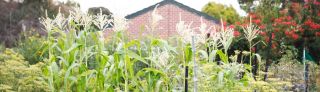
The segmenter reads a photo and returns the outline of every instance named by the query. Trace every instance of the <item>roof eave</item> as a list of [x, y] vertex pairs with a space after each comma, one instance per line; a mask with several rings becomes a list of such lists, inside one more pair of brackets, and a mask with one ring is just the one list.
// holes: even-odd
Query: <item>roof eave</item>
[[212, 17], [209, 15], [200, 11], [194, 9], [190, 7], [178, 2], [174, 0], [164, 0], [160, 2], [148, 7], [136, 12], [126, 16], [125, 18], [128, 19], [132, 19], [147, 12], [153, 10], [158, 4], [159, 6], [157, 7], [160, 7], [167, 4], [172, 4], [178, 6], [178, 7], [188, 11], [192, 13], [196, 13], [195, 14], [209, 20], [211, 20], [215, 23], [220, 24], [220, 22], [216, 19], [213, 17]]

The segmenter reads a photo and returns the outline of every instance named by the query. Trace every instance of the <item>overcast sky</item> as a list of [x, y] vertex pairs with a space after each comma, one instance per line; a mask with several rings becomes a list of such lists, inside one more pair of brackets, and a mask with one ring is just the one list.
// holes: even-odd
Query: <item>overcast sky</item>
[[[100, 6], [108, 8], [111, 12], [117, 15], [124, 16], [135, 12], [147, 7], [155, 4], [162, 1], [163, 0], [73, 0], [76, 1], [80, 4], [82, 11], [86, 11], [85, 12], [91, 7], [98, 7]], [[195, 9], [201, 11], [202, 7], [209, 2], [212, 1], [226, 5], [232, 5], [240, 15], [242, 15], [243, 16], [247, 14], [241, 9], [240, 8], [240, 4], [239, 6], [238, 0], [175, 0], [177, 1]], [[62, 1], [64, 0], [59, 0]]]

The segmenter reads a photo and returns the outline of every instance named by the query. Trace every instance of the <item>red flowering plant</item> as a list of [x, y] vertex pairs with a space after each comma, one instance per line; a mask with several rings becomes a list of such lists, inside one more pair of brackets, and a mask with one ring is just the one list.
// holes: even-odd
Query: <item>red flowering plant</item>
[[315, 7], [320, 7], [318, 3], [319, 3], [319, 1], [313, 0], [307, 0], [303, 3], [293, 2], [289, 2], [288, 6], [279, 12], [279, 16], [278, 18], [274, 18], [272, 25], [273, 29], [276, 34], [276, 36], [280, 36], [280, 42], [284, 42], [285, 44], [294, 45], [298, 48], [302, 48], [304, 47], [303, 43], [305, 44], [309, 44], [310, 46], [306, 47], [311, 48], [311, 44], [313, 44], [317, 43], [316, 39], [319, 39], [320, 33], [319, 31], [320, 27], [319, 20], [320, 20], [318, 15], [316, 14], [319, 13], [319, 9]]
[[[249, 24], [250, 17], [253, 24], [259, 27], [260, 34], [258, 40], [262, 40], [264, 44], [258, 44], [257, 50], [265, 51], [268, 46], [270, 41], [272, 55], [281, 57], [282, 52], [289, 47], [294, 47], [300, 49], [299, 51], [301, 52], [303, 47], [305, 47], [304, 44], [307, 44], [309, 46], [305, 46], [311, 51], [320, 51], [320, 7], [320, 0], [306, 0], [303, 2], [299, 2], [296, 0], [291, 0], [293, 1], [279, 2], [277, 3], [282, 3], [281, 7], [276, 6], [278, 5], [271, 6], [268, 4], [261, 4], [261, 6], [257, 7], [251, 11], [249, 11], [248, 15], [241, 20], [241, 21], [229, 26], [235, 27], [235, 35], [241, 39], [236, 39], [235, 44], [235, 49], [244, 50], [248, 50], [248, 47], [245, 47], [247, 43], [245, 41], [241, 41], [243, 36], [243, 31], [241, 27]], [[315, 57], [319, 58], [320, 55], [316, 55]], [[271, 56], [274, 58], [276, 57]]]
[[297, 24], [296, 20], [292, 17], [288, 15], [281, 15], [283, 16], [274, 19], [272, 25], [274, 32], [275, 34], [276, 32], [276, 36], [281, 37], [278, 39], [282, 42], [286, 42], [287, 44], [291, 44], [299, 39], [301, 39], [301, 35], [304, 31], [304, 29], [303, 29], [301, 24]]
[[[320, 7], [319, 1], [315, 0], [305, 0], [304, 3], [294, 2], [295, 1], [288, 2], [288, 3], [287, 7], [286, 7], [280, 11], [279, 12], [279, 16], [276, 18], [274, 18], [272, 24], [273, 32], [276, 33], [276, 40], [277, 40], [284, 44], [289, 45], [294, 45], [296, 49], [297, 48], [298, 48], [300, 52], [298, 53], [302, 54], [303, 47], [307, 48], [316, 59], [319, 59], [320, 57], [317, 53], [320, 49], [320, 18], [318, 14], [320, 10], [319, 9], [318, 7]], [[297, 56], [301, 58], [302, 55]]]
[[[293, 45], [297, 48], [301, 48], [305, 47], [309, 49], [310, 52], [314, 51], [316, 52], [320, 51], [320, 14], [320, 1], [314, 0], [305, 0], [305, 3], [291, 2], [287, 2], [288, 4], [283, 8], [278, 11], [272, 16], [268, 16], [258, 11], [250, 12], [241, 24], [239, 21], [236, 25], [241, 26], [248, 24], [249, 17], [253, 18], [251, 22], [260, 27], [260, 35], [261, 39], [264, 39], [264, 43], [269, 44], [269, 42], [272, 42], [271, 45], [273, 53], [281, 53], [284, 48], [280, 47], [283, 45], [291, 46]], [[317, 55], [317, 53], [313, 53], [314, 57], [320, 58], [320, 55]], [[262, 49], [266, 47], [267, 45], [263, 46], [262, 45]], [[271, 41], [270, 40], [271, 37]]]
[[228, 50], [228, 53], [233, 53], [235, 49], [236, 50], [243, 50], [244, 47], [242, 47], [246, 44], [242, 44], [242, 42], [240, 38], [242, 38], [242, 34], [240, 33], [243, 33], [239, 31], [241, 31], [238, 27], [237, 23], [239, 22], [236, 22], [236, 24], [227, 24], [227, 23], [225, 20], [223, 23], [224, 28], [228, 28], [226, 27], [230, 28], [234, 29], [234, 30], [233, 34], [235, 38], [230, 48], [230, 50]]
[[[313, 56], [315, 60], [320, 60], [320, 54], [317, 53], [320, 51], [320, 7], [320, 0], [304, 0], [305, 3], [300, 5], [302, 7], [301, 10], [302, 10], [300, 14], [302, 15], [295, 13], [297, 17], [301, 17], [301, 23], [302, 29], [305, 31], [301, 32], [302, 39], [303, 37], [302, 41], [305, 45], [305, 46]], [[295, 44], [298, 45], [299, 43], [299, 42]], [[292, 11], [294, 9], [293, 7]]]
[[[258, 53], [261, 55], [265, 54], [265, 53], [267, 46], [268, 35], [266, 31], [266, 23], [263, 22], [262, 18], [263, 17], [259, 15], [254, 13], [248, 13], [248, 15], [241, 20], [243, 21], [235, 22], [234, 27], [235, 25], [235, 30], [238, 30], [239, 33], [236, 34], [241, 34], [237, 37], [239, 38], [235, 40], [234, 43], [233, 47], [230, 48], [233, 49], [243, 51], [250, 51], [253, 53]], [[250, 47], [250, 43], [246, 40], [245, 33], [245, 29], [244, 31], [243, 27], [248, 27], [246, 26], [250, 25], [250, 16], [251, 18], [251, 24], [257, 27], [259, 29], [257, 30], [259, 34], [258, 34], [257, 38], [253, 39], [253, 47]], [[273, 36], [273, 40], [274, 38], [276, 36]], [[249, 61], [248, 59], [247, 61]], [[265, 52], [262, 52], [263, 51]]]
[[240, 36], [240, 32], [239, 31], [235, 29], [235, 25], [230, 24], [229, 26], [226, 21], [223, 21], [223, 25], [226, 30], [226, 28], [230, 28], [234, 29], [234, 33], [233, 33], [235, 37], [239, 37]]
[[304, 17], [303, 15], [305, 21], [304, 21], [303, 25], [306, 31], [312, 32], [311, 33], [315, 36], [320, 37], [320, 8], [319, 10], [320, 4], [320, 0], [305, 0], [305, 3], [303, 8], [304, 12], [303, 11], [304, 15]]

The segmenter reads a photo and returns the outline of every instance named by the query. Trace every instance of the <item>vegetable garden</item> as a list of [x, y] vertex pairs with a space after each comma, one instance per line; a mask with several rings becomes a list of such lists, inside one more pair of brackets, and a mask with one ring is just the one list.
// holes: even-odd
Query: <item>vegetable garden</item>
[[[79, 10], [74, 10], [68, 16], [60, 13], [53, 18], [46, 17], [40, 18], [41, 23], [47, 34], [43, 36], [31, 33], [25, 33], [27, 38], [20, 42], [17, 48], [7, 48], [1, 47], [0, 60], [0, 90], [5, 92], [10, 91], [40, 92], [44, 91], [85, 92], [164, 92], [172, 91], [177, 92], [183, 91], [206, 92], [225, 92], [242, 91], [246, 92], [265, 91], [269, 92], [298, 91], [310, 91], [314, 92], [320, 90], [320, 67], [315, 62], [307, 62], [305, 48], [300, 60], [298, 57], [300, 50], [289, 44], [296, 43], [296, 39], [303, 39], [297, 35], [309, 28], [302, 29], [306, 26], [310, 26], [314, 33], [318, 35], [319, 28], [314, 26], [320, 25], [313, 22], [311, 17], [302, 25], [291, 29], [300, 31], [286, 31], [282, 33], [274, 33], [264, 30], [271, 28], [275, 30], [284, 28], [290, 24], [294, 26], [298, 24], [290, 21], [293, 17], [287, 16], [280, 17], [274, 20], [280, 22], [270, 25], [265, 25], [258, 21], [260, 16], [252, 13], [245, 21], [234, 26], [226, 25], [221, 19], [221, 26], [213, 26], [202, 23], [199, 27], [193, 28], [190, 27], [191, 23], [184, 22], [183, 20], [176, 24], [176, 28], [178, 35], [167, 39], [163, 39], [152, 36], [141, 37], [136, 39], [132, 39], [126, 34], [127, 28], [127, 23], [125, 19], [120, 17], [114, 16], [111, 20], [109, 15], [98, 14], [92, 15], [83, 13]], [[152, 23], [158, 22], [155, 11]], [[286, 39], [291, 39], [290, 43], [279, 43]], [[155, 26], [151, 26], [150, 30], [145, 31], [155, 31]], [[278, 36], [282, 35], [288, 35], [284, 38]], [[104, 31], [110, 31], [107, 36]], [[112, 29], [107, 25], [113, 25]], [[195, 32], [196, 28], [200, 32]]]

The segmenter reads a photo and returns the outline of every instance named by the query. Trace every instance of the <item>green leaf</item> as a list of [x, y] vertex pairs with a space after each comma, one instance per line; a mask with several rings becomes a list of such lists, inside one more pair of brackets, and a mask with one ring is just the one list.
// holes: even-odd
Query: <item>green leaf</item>
[[149, 65], [145, 60], [144, 58], [133, 52], [129, 50], [125, 52], [127, 53], [125, 54], [128, 54], [130, 58], [133, 58], [138, 60], [148, 65]]
[[62, 53], [68, 53], [73, 50], [77, 48], [82, 46], [83, 45], [79, 44], [75, 43], [77, 44], [72, 44], [72, 46], [67, 50]]
[[155, 92], [161, 92], [159, 91], [161, 86], [163, 82], [162, 80], [158, 80], [156, 84]]
[[51, 72], [54, 73], [54, 74], [59, 72], [59, 68], [56, 62], [52, 62], [50, 66], [48, 67]]
[[164, 82], [168, 82], [169, 79], [167, 75], [165, 75], [167, 74], [163, 72], [154, 68], [145, 68], [141, 70], [135, 75], [138, 77], [145, 76], [145, 73], [149, 72], [153, 72], [155, 74], [160, 74], [160, 75], [164, 80]]
[[63, 58], [64, 57], [58, 56], [56, 57], [61, 60], [58, 61], [63, 62], [63, 63], [67, 68], [69, 65], [68, 61]]
[[248, 64], [244, 64], [244, 65], [247, 70], [251, 70], [252, 66]]
[[210, 54], [209, 55], [209, 62], [214, 61], [217, 53], [219, 50], [212, 50]]
[[125, 48], [127, 48], [135, 45], [139, 46], [140, 45], [140, 41], [138, 40], [133, 40], [125, 44]]
[[189, 43], [188, 46], [187, 44], [184, 50], [185, 62], [187, 63], [191, 61], [192, 59], [192, 49]]
[[261, 60], [261, 56], [258, 54], [254, 54], [256, 57], [259, 63], [260, 62], [263, 60]]
[[218, 50], [217, 53], [222, 61], [225, 63], [228, 63], [228, 58], [226, 54], [225, 54], [220, 50]]
[[90, 75], [94, 73], [98, 73], [97, 72], [96, 70], [88, 70], [84, 72], [79, 75], [78, 77], [86, 76]]
[[199, 54], [197, 55], [201, 55], [205, 60], [208, 60], [208, 56], [207, 52], [203, 50], [199, 50], [197, 53]]
[[152, 39], [151, 44], [151, 46], [159, 46], [160, 45], [160, 41], [157, 39]]

